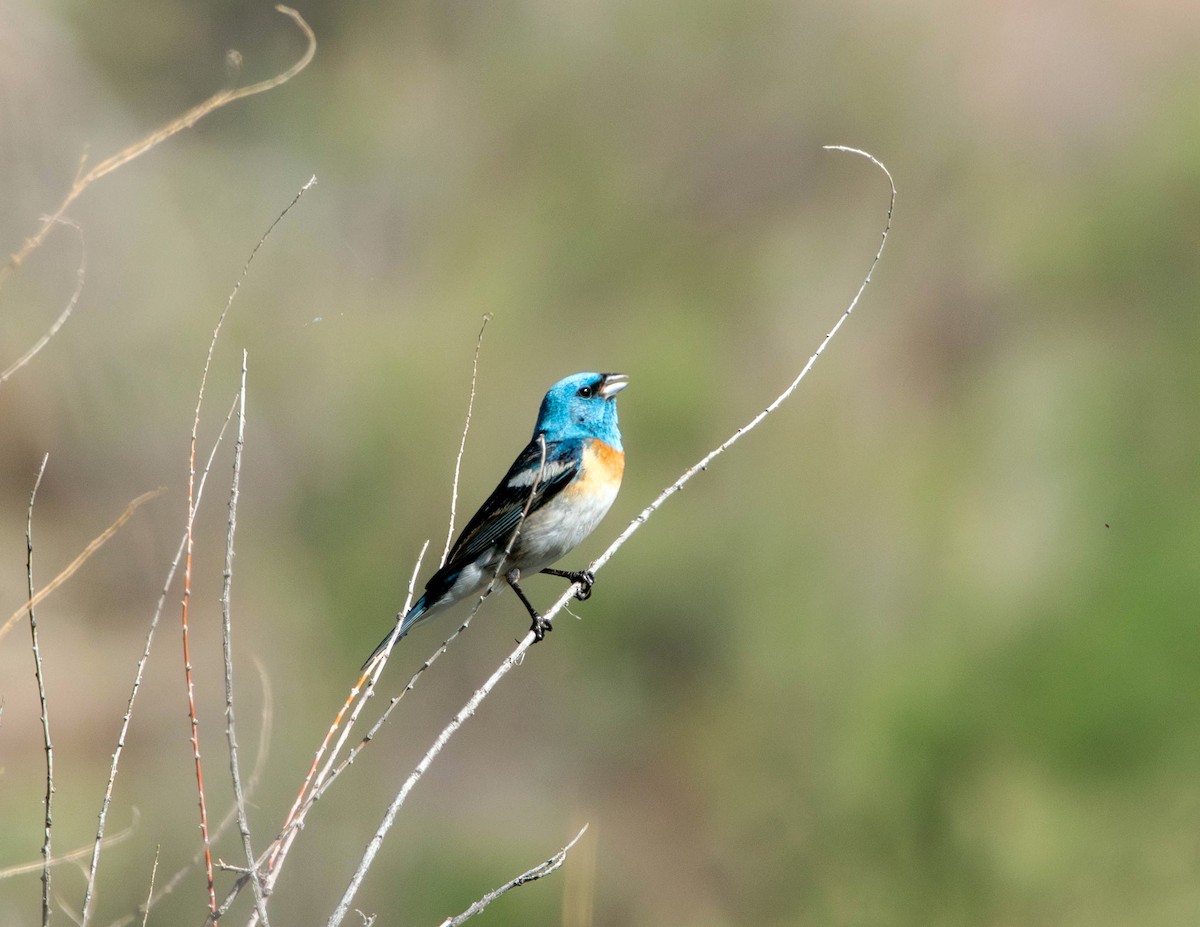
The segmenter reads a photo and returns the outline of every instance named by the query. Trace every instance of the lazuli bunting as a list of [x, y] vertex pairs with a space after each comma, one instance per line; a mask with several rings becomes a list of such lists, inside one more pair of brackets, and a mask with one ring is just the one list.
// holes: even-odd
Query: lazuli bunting
[[[552, 386], [541, 403], [532, 440], [518, 456], [502, 480], [458, 536], [444, 565], [427, 581], [424, 592], [403, 617], [398, 628], [384, 638], [363, 667], [369, 665], [395, 635], [397, 640], [441, 609], [484, 589], [499, 570], [530, 613], [536, 641], [553, 627], [535, 609], [518, 584], [521, 576], [543, 571], [581, 585], [576, 597], [588, 598], [594, 578], [590, 573], [547, 569], [574, 548], [594, 530], [612, 505], [623, 477], [624, 455], [618, 425], [616, 396], [629, 382], [624, 374], [584, 372], [568, 377]], [[512, 551], [504, 555], [512, 539]]]

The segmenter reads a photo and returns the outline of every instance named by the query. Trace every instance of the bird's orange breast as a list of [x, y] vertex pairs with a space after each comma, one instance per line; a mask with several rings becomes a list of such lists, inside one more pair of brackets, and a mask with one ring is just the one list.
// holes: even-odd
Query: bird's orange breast
[[581, 474], [567, 490], [573, 493], [592, 493], [600, 495], [614, 494], [622, 481], [624, 466], [624, 453], [599, 439], [590, 439], [583, 448]]

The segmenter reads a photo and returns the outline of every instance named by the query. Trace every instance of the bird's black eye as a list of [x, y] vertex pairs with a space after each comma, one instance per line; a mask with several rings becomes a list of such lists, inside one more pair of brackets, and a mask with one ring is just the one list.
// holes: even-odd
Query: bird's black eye
[[591, 398], [594, 394], [594, 388], [591, 386], [584, 386], [578, 390], [577, 395], [585, 399]]

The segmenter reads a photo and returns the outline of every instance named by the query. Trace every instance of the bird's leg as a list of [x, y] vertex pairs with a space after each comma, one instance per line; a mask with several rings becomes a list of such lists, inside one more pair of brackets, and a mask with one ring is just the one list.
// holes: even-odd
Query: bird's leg
[[570, 582], [579, 584], [580, 588], [575, 592], [575, 598], [580, 601], [590, 598], [595, 580], [594, 575], [590, 570], [578, 571], [563, 571], [549, 568], [545, 568], [540, 571], [545, 574], [557, 576], [566, 579]]
[[535, 636], [535, 643], [541, 641], [547, 633], [553, 630], [553, 625], [537, 611], [519, 586], [520, 570], [515, 568], [508, 571], [504, 577], [527, 609], [532, 619], [531, 630]]

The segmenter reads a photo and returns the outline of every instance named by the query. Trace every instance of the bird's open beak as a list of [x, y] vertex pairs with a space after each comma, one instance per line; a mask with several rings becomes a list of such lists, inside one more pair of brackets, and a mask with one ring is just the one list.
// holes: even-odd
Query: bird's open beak
[[618, 373], [606, 373], [602, 375], [602, 381], [599, 391], [601, 396], [605, 399], [612, 399], [618, 393], [628, 385], [628, 376]]

